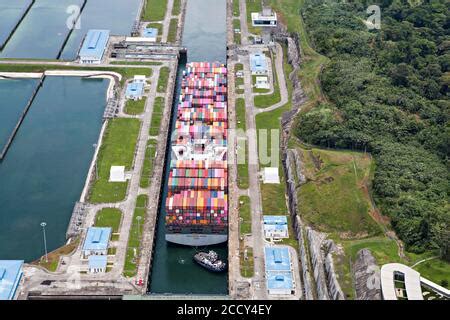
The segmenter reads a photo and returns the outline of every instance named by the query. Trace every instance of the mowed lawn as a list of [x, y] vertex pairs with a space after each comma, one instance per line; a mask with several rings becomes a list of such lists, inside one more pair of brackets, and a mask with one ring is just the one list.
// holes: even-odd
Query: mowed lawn
[[129, 235], [129, 237], [123, 274], [127, 277], [135, 276], [137, 272], [137, 268], [139, 253], [141, 249], [141, 242], [145, 220], [146, 209], [148, 202], [148, 196], [144, 195], [139, 195], [137, 199], [136, 207], [134, 212], [132, 224]]
[[247, 21], [248, 29], [250, 33], [258, 35], [262, 33], [261, 32], [262, 28], [258, 27], [253, 27], [252, 23], [251, 14], [253, 12], [262, 12], [262, 0], [246, 0], [247, 17]]
[[251, 217], [250, 202], [250, 198], [247, 196], [240, 196], [239, 199], [239, 214], [240, 220], [239, 224], [240, 228], [240, 235], [250, 234], [252, 230], [251, 226], [252, 222]]
[[177, 40], [178, 24], [178, 19], [176, 18], [174, 18], [170, 20], [169, 31], [167, 41], [169, 43], [173, 43]]
[[147, 97], [144, 97], [140, 100], [127, 100], [125, 108], [125, 112], [130, 115], [138, 115], [143, 113], [145, 108], [146, 98]]
[[357, 236], [372, 236], [381, 234], [381, 229], [369, 214], [371, 208], [370, 199], [365, 189], [370, 181], [371, 157], [362, 153], [324, 150], [318, 149], [307, 150], [298, 148], [305, 163], [307, 183], [301, 186], [299, 194], [300, 204], [300, 211], [304, 219], [318, 230], [326, 232], [336, 232], [346, 236], [342, 238], [351, 238]]
[[164, 110], [165, 104], [165, 99], [162, 97], [156, 97], [153, 108], [153, 110], [150, 129], [149, 130], [149, 134], [154, 137], [158, 136], [160, 132], [160, 128]]
[[138, 136], [141, 123], [138, 119], [116, 118], [109, 122], [104, 134], [102, 145], [99, 151], [97, 162], [97, 179], [91, 187], [89, 201], [93, 203], [109, 203], [123, 201], [125, 198], [128, 182], [109, 182], [110, 170], [111, 166], [125, 166], [125, 170], [130, 170], [132, 166]]
[[161, 93], [165, 93], [167, 89], [169, 74], [170, 74], [170, 70], [168, 67], [164, 66], [165, 67], [161, 67], [159, 76], [157, 88], [157, 92]]
[[122, 212], [118, 209], [112, 208], [105, 208], [101, 210], [96, 214], [95, 222], [95, 226], [98, 227], [108, 227], [112, 228], [112, 233], [118, 233], [119, 231], [122, 216]]
[[147, 0], [146, 7], [144, 8], [142, 20], [145, 21], [160, 21], [164, 19], [166, 13], [168, 0]]

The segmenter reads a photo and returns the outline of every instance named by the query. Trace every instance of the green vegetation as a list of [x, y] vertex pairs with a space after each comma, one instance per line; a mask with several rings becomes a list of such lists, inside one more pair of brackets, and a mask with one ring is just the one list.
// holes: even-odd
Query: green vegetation
[[168, 81], [170, 73], [170, 71], [169, 67], [163, 66], [165, 67], [161, 67], [159, 76], [157, 88], [157, 92], [161, 93], [165, 93], [167, 90]]
[[146, 101], [146, 97], [142, 97], [144, 98], [140, 100], [127, 100], [126, 102], [125, 109], [125, 113], [129, 114], [130, 115], [136, 115], [141, 114], [144, 112]]
[[[242, 131], [237, 133], [239, 139], [246, 139], [245, 133], [246, 127], [246, 111], [245, 100], [242, 98], [238, 98], [236, 101], [236, 107], [235, 105], [236, 113], [237, 129]], [[238, 177], [237, 178], [238, 187], [242, 189], [247, 189], [249, 186], [248, 160], [248, 144], [249, 143], [245, 142], [245, 150], [241, 151], [245, 153], [246, 160], [245, 163], [238, 163], [237, 168]], [[240, 147], [241, 143], [238, 144]]]
[[240, 220], [239, 224], [240, 230], [240, 236], [244, 235], [249, 234], [252, 232], [252, 224], [250, 206], [250, 198], [247, 196], [240, 196], [239, 199], [239, 214]]
[[181, 14], [181, 0], [174, 0], [172, 11], [172, 16], [176, 16]]
[[249, 33], [258, 35], [261, 34], [261, 28], [259, 27], [253, 27], [252, 23], [251, 14], [253, 12], [262, 12], [262, 0], [246, 0], [247, 12], [247, 22]]
[[146, 209], [148, 202], [148, 195], [139, 195], [137, 199], [136, 206], [133, 217], [132, 225], [130, 230], [126, 254], [124, 269], [123, 274], [127, 277], [132, 277], [136, 275], [137, 271], [137, 265], [138, 265], [141, 248], [141, 241], [143, 233], [143, 228], [145, 221], [145, 217]]
[[236, 110], [236, 114], [237, 128], [240, 129], [245, 132], [246, 130], [246, 108], [245, 101], [243, 98], [239, 98], [237, 99], [236, 100], [236, 104], [235, 108]]
[[170, 21], [168, 37], [167, 42], [170, 43], [174, 43], [177, 41], [178, 23], [178, 19], [174, 18]]
[[263, 211], [263, 215], [284, 215], [288, 213], [288, 210], [286, 204], [286, 190], [283, 171], [280, 171], [280, 184], [265, 184], [261, 183], [261, 192]]
[[63, 246], [51, 252], [47, 255], [48, 262], [46, 262], [45, 255], [38, 260], [31, 263], [34, 265], [38, 265], [46, 269], [51, 272], [55, 272], [57, 270], [59, 263], [61, 257], [69, 255], [75, 251], [78, 246], [79, 242], [78, 238], [72, 240], [69, 244]]
[[143, 12], [142, 19], [144, 21], [160, 21], [164, 20], [166, 14], [167, 8], [167, 0], [147, 0], [146, 3], [146, 7], [145, 7]]
[[425, 278], [430, 280], [444, 287], [449, 288], [450, 276], [450, 264], [447, 262], [440, 259], [433, 259], [426, 261], [419, 264], [414, 268], [416, 270]]
[[147, 145], [147, 149], [146, 149], [144, 162], [141, 174], [140, 181], [140, 187], [143, 188], [147, 188], [149, 187], [153, 169], [153, 166], [155, 158], [156, 147], [154, 143], [155, 142], [149, 141]]
[[383, 13], [383, 28], [378, 31], [369, 31], [363, 22], [366, 8], [360, 1], [349, 3], [331, 3], [321, 0], [307, 0], [303, 12], [309, 33], [318, 51], [327, 56], [331, 60], [321, 76], [324, 92], [333, 101], [325, 102], [300, 117], [296, 134], [308, 143], [329, 147], [371, 151], [377, 165], [373, 184], [374, 198], [381, 211], [390, 217], [395, 231], [404, 242], [408, 251], [420, 253], [429, 250], [439, 249], [442, 256], [449, 260], [448, 239], [449, 206], [448, 201], [448, 133], [449, 116], [448, 107], [448, 48], [445, 44], [445, 32], [443, 18], [448, 9], [444, 0], [429, 2], [413, 7], [401, 2], [388, 2], [381, 5]]
[[272, 8], [277, 11], [280, 20], [284, 22], [287, 26], [288, 31], [294, 33], [298, 36], [302, 52], [302, 65], [299, 71], [299, 75], [303, 89], [308, 97], [308, 101], [302, 106], [302, 110], [308, 111], [319, 102], [326, 100], [322, 93], [320, 82], [318, 81], [322, 68], [327, 64], [329, 59], [326, 57], [317, 53], [311, 46], [302, 16], [298, 14], [304, 5], [305, 0], [271, 0]]
[[97, 160], [97, 177], [91, 187], [90, 192], [89, 201], [93, 203], [106, 203], [122, 201], [125, 198], [128, 182], [109, 182], [110, 170], [111, 166], [125, 166], [125, 170], [130, 170], [132, 165], [138, 136], [141, 122], [137, 119], [117, 118], [109, 122], [104, 134], [102, 145], [100, 148]]
[[111, 208], [105, 208], [97, 212], [95, 219], [95, 227], [108, 227], [112, 228], [112, 233], [118, 233], [119, 231], [121, 221], [122, 217], [122, 213], [119, 209]]
[[154, 103], [151, 124], [149, 131], [150, 136], [158, 136], [160, 131], [161, 122], [163, 115], [165, 104], [165, 99], [162, 97], [156, 97]]
[[[241, 242], [240, 240], [240, 268], [241, 276], [248, 278], [249, 278], [253, 277], [254, 273], [254, 266], [253, 249], [249, 247], [245, 247], [242, 240]], [[245, 254], [246, 251], [246, 256]]]
[[238, 17], [240, 16], [240, 11], [239, 2], [241, 1], [237, 0], [233, 0], [233, 16]]
[[302, 157], [302, 161], [306, 169], [305, 173], [307, 182], [300, 189], [299, 194], [300, 204], [299, 209], [303, 218], [317, 230], [325, 232], [338, 232], [343, 238], [364, 237], [379, 235], [382, 231], [370, 215], [371, 210], [376, 215], [376, 211], [371, 209], [371, 203], [368, 194], [371, 176], [371, 158], [367, 155], [355, 152], [344, 152], [315, 149], [310, 150], [298, 149]]
[[[245, 150], [239, 151], [240, 152], [244, 152], [245, 154], [245, 163], [238, 163], [237, 166], [237, 183], [239, 188], [241, 189], [245, 189], [249, 188], [249, 178], [248, 163], [249, 159], [248, 154], [248, 143], [246, 139], [245, 141]], [[241, 145], [240, 143], [239, 146]]]
[[[236, 30], [241, 30], [241, 26], [240, 21], [239, 19], [233, 19], [233, 31]], [[241, 44], [241, 33], [238, 33], [234, 32], [234, 42], [239, 45]]]

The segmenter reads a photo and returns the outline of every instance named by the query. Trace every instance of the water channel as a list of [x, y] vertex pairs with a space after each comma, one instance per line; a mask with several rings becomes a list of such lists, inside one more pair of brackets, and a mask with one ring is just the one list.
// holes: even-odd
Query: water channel
[[[164, 206], [167, 193], [167, 184], [165, 184], [159, 218], [149, 291], [158, 294], [168, 293], [175, 294], [226, 294], [228, 290], [227, 273], [215, 274], [207, 271], [193, 262], [192, 258], [196, 251], [204, 248], [194, 248], [169, 244], [165, 240], [165, 214]], [[226, 0], [188, 0], [187, 10], [183, 38], [183, 46], [188, 49], [187, 61], [218, 61], [226, 64]], [[227, 244], [212, 247], [222, 258], [227, 258]], [[186, 63], [181, 61], [178, 72], [179, 80]], [[180, 95], [180, 81], [178, 81], [176, 97]], [[173, 105], [174, 110], [173, 114], [175, 119], [177, 104]], [[166, 182], [168, 178], [169, 171], [166, 167]], [[170, 159], [166, 163], [170, 163]]]

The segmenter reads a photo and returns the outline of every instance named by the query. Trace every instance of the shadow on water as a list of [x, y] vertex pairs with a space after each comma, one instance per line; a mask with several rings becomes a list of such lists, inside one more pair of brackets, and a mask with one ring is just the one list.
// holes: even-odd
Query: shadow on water
[[[165, 203], [168, 189], [167, 182], [169, 174], [170, 154], [170, 144], [168, 144], [164, 177], [164, 186], [159, 205], [159, 217], [157, 225], [156, 236], [149, 286], [149, 294], [228, 294], [228, 281], [227, 272], [221, 273], [213, 273], [200, 266], [193, 261], [193, 257], [197, 252], [211, 249], [217, 252], [221, 259], [228, 260], [228, 248], [227, 243], [218, 245], [198, 248], [172, 244], [165, 241]], [[175, 94], [174, 97], [178, 97], [181, 91], [181, 77], [187, 61], [213, 61], [226, 62], [226, 0], [188, 0], [186, 23], [183, 38], [183, 44], [188, 50], [188, 57], [180, 60], [179, 64]], [[176, 99], [174, 99], [171, 127], [171, 133], [175, 122], [177, 107]]]

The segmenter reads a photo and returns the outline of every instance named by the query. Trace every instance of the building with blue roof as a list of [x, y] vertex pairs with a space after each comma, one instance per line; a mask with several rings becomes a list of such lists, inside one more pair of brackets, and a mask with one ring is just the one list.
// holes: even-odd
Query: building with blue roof
[[149, 39], [151, 41], [156, 42], [157, 40], [158, 33], [158, 29], [154, 28], [145, 28], [143, 31], [142, 36]]
[[125, 95], [126, 99], [139, 100], [141, 100], [144, 92], [144, 88], [145, 84], [141, 82], [132, 82], [127, 85], [127, 86]]
[[265, 247], [265, 271], [291, 271], [291, 264], [289, 251], [287, 247]]
[[268, 289], [269, 294], [276, 295], [289, 295], [294, 293], [294, 285], [292, 272], [278, 272], [270, 271], [266, 273], [267, 291]]
[[289, 237], [288, 232], [288, 225], [287, 216], [270, 216], [264, 215], [263, 218], [264, 230], [265, 238], [274, 238], [276, 239], [287, 238]]
[[109, 41], [110, 31], [108, 30], [93, 30], [88, 31], [84, 40], [81, 48], [79, 52], [79, 57], [80, 63], [87, 64], [100, 64], [107, 47], [108, 41]]
[[20, 260], [0, 260], [0, 300], [12, 300], [15, 298], [16, 292], [23, 274], [23, 267], [24, 261]]
[[268, 71], [267, 58], [264, 53], [260, 52], [253, 54], [250, 55], [250, 64], [252, 75], [267, 75]]
[[88, 257], [88, 264], [89, 272], [92, 273], [105, 273], [107, 268], [107, 256], [105, 255], [92, 255]]
[[84, 244], [82, 249], [84, 258], [86, 258], [92, 255], [107, 255], [108, 247], [111, 236], [112, 230], [111, 228], [90, 227], [87, 232]]
[[288, 247], [281, 247], [273, 246], [271, 247], [265, 247], [265, 262], [266, 282], [268, 293], [274, 295], [290, 295], [295, 293], [295, 289], [293, 277], [291, 259]]

